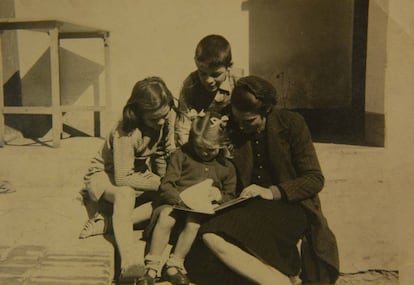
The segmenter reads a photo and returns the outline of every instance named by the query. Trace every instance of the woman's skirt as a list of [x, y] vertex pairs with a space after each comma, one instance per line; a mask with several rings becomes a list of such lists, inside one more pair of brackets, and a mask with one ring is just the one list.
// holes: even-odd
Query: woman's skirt
[[203, 224], [200, 230], [200, 234], [209, 233], [214, 233], [220, 236], [256, 257], [263, 262], [275, 268], [286, 275], [291, 276], [297, 275], [300, 270], [300, 257], [297, 245], [298, 242], [308, 228], [308, 223], [306, 213], [300, 203], [290, 203], [283, 201], [264, 200], [258, 197], [220, 212]]

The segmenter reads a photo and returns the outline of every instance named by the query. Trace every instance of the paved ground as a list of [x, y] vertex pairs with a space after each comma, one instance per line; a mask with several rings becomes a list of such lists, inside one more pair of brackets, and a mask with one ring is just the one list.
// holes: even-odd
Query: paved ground
[[[61, 148], [55, 149], [41, 143], [35, 143], [29, 140], [19, 139], [10, 145], [0, 149], [0, 178], [9, 180], [17, 192], [0, 195], [0, 284], [110, 284], [115, 272], [115, 255], [111, 237], [102, 236], [81, 240], [77, 238], [81, 227], [87, 218], [87, 213], [82, 203], [79, 192], [82, 188], [82, 176], [86, 170], [90, 159], [103, 141], [95, 138], [69, 138], [63, 140]], [[361, 284], [396, 285], [398, 281], [397, 248], [389, 228], [393, 225], [391, 211], [383, 200], [387, 200], [387, 185], [378, 171], [368, 169], [356, 176], [352, 171], [347, 172], [342, 169], [352, 169], [368, 161], [374, 164], [381, 158], [381, 151], [354, 147], [318, 144], [317, 148], [323, 168], [328, 179], [326, 189], [321, 197], [331, 226], [337, 236], [340, 252], [343, 273], [337, 285]], [[355, 183], [364, 189], [375, 185], [377, 195], [373, 196], [366, 192], [355, 189]], [[379, 226], [379, 221], [387, 226], [387, 230]], [[143, 247], [139, 240], [139, 233], [137, 233], [137, 245]], [[372, 212], [375, 207], [382, 208], [379, 212]]]

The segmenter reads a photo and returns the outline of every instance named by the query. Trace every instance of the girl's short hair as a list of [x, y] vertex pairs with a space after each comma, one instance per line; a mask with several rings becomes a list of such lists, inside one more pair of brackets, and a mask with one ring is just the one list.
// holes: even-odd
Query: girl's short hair
[[203, 145], [208, 147], [219, 148], [225, 148], [229, 143], [229, 139], [226, 130], [226, 125], [228, 120], [228, 116], [222, 116], [218, 113], [214, 112], [206, 112], [196, 117], [194, 120], [193, 120], [189, 136], [189, 143], [193, 145]]
[[124, 131], [128, 133], [138, 127], [142, 126], [142, 117], [143, 113], [158, 110], [158, 109], [167, 105], [173, 107], [174, 105], [173, 96], [163, 80], [159, 77], [149, 77], [139, 81], [134, 86], [131, 95], [123, 109], [123, 113], [122, 126]]
[[[243, 112], [249, 112], [258, 113], [264, 115], [271, 110], [271, 109], [277, 102], [277, 92], [274, 86], [268, 81], [259, 77], [255, 76], [247, 76], [239, 79], [236, 83], [234, 88], [232, 92], [231, 101], [232, 106], [239, 110]], [[253, 96], [249, 95], [250, 92]]]
[[217, 68], [223, 66], [227, 67], [231, 67], [233, 63], [232, 58], [231, 47], [229, 43], [223, 36], [219, 35], [212, 34], [205, 37], [199, 42], [196, 48], [195, 53], [195, 60], [206, 65], [211, 68]]

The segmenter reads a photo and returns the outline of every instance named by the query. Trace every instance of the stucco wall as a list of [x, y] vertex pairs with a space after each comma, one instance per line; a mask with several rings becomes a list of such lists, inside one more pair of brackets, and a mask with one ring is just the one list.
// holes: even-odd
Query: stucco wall
[[[224, 35], [233, 47], [233, 58], [236, 66], [248, 70], [248, 17], [247, 12], [242, 11], [242, 1], [238, 0], [224, 1], [190, 1], [180, 0], [176, 1], [96, 0], [89, 1], [75, 0], [68, 1], [40, 0], [15, 0], [16, 16], [22, 18], [58, 18], [67, 19], [73, 22], [106, 29], [111, 32], [111, 62], [113, 113], [114, 117], [118, 116], [131, 91], [133, 84], [138, 80], [151, 75], [157, 75], [162, 77], [176, 96], [183, 80], [195, 67], [193, 60], [195, 46], [199, 40], [207, 34], [216, 33]], [[36, 61], [45, 51], [48, 39], [38, 40], [39, 34], [25, 32], [19, 34], [19, 42], [22, 77], [28, 74]], [[77, 61], [91, 61], [95, 66], [87, 65], [97, 73], [102, 64], [103, 56], [99, 43], [85, 43], [81, 41], [65, 41], [61, 44]], [[90, 116], [79, 114], [74, 115], [68, 114], [64, 118], [75, 126], [83, 121], [91, 120]], [[85, 85], [85, 90], [78, 90], [78, 94], [70, 101], [87, 100], [90, 92]], [[70, 95], [70, 87], [66, 86], [62, 92]], [[63, 69], [69, 73], [74, 71]]]
[[414, 166], [414, 157], [412, 149], [414, 144], [414, 93], [413, 89], [414, 67], [414, 2], [410, 0], [384, 1], [373, 1], [388, 14], [386, 46], [386, 61], [384, 81], [386, 132], [385, 148], [387, 156], [384, 162], [384, 169], [390, 185], [390, 195], [395, 198], [390, 200], [397, 207], [399, 215], [397, 220], [399, 231], [395, 234], [399, 241], [400, 251], [400, 259], [401, 284], [411, 284], [414, 276], [414, 233], [413, 220], [414, 214], [412, 204], [414, 197], [412, 189], [414, 182], [413, 170]]

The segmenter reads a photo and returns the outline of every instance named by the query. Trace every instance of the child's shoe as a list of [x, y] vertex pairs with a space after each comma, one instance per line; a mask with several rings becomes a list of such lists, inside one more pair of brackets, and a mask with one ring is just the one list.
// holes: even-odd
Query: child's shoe
[[136, 281], [135, 285], [154, 285], [156, 280], [157, 272], [156, 270], [151, 268], [147, 268], [146, 273]]
[[163, 279], [173, 284], [174, 285], [188, 285], [190, 282], [187, 276], [183, 271], [182, 269], [176, 266], [166, 266], [163, 273]]

